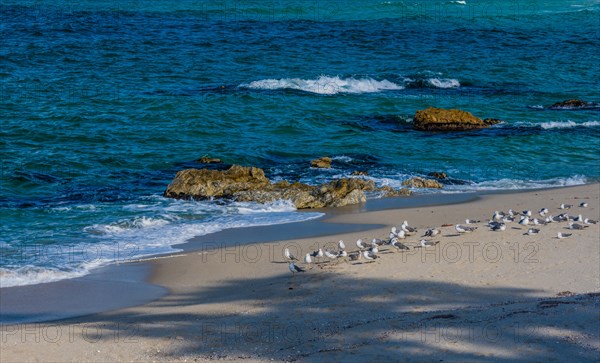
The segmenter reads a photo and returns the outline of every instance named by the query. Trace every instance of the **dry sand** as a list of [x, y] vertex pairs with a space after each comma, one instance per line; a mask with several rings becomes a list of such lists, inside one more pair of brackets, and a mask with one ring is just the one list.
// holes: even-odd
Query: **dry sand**
[[[218, 241], [201, 250], [152, 260], [154, 271], [151, 281], [170, 289], [167, 296], [145, 305], [53, 323], [2, 326], [1, 362], [44, 361], [198, 361], [215, 359], [263, 361], [600, 361], [600, 224], [592, 225], [582, 231], [565, 229], [567, 222], [542, 226], [540, 235], [524, 236], [526, 229], [513, 222], [504, 232], [492, 232], [484, 224], [494, 210], [515, 210], [548, 208], [553, 215], [565, 212], [598, 220], [600, 215], [600, 184], [583, 186], [521, 193], [489, 195], [468, 203], [337, 215], [326, 222], [385, 225], [368, 231], [271, 243], [237, 244], [221, 249]], [[477, 231], [458, 236], [453, 227], [443, 227], [438, 246], [399, 253], [384, 246], [376, 262], [341, 263], [321, 262], [307, 267], [307, 272], [292, 276], [281, 252], [288, 246], [297, 257], [323, 246], [333, 247], [343, 238], [349, 250], [354, 250], [357, 238], [386, 238], [391, 226], [399, 226], [404, 219], [419, 229], [419, 234], [406, 238], [405, 243], [412, 247], [416, 245], [426, 227], [465, 222], [464, 218], [481, 219]], [[563, 212], [557, 209], [561, 203], [574, 204], [573, 208]], [[556, 239], [558, 231], [573, 234], [569, 239]], [[586, 208], [577, 206], [584, 201], [590, 205]]]

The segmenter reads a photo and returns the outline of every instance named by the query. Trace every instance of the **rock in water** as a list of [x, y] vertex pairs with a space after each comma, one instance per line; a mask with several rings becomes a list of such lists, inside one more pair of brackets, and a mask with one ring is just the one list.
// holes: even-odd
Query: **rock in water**
[[328, 157], [320, 157], [322, 158], [312, 160], [311, 163], [311, 167], [320, 168], [331, 168], [332, 159]]
[[449, 109], [449, 110], [438, 108], [430, 107], [426, 109], [417, 111], [414, 118], [414, 129], [424, 131], [460, 131], [485, 128], [501, 121], [494, 119], [486, 119], [485, 121], [465, 111], [454, 109]]
[[235, 165], [227, 170], [221, 171], [202, 169], [189, 169], [178, 172], [174, 179], [164, 192], [165, 197], [184, 199], [190, 199], [229, 198], [240, 201], [250, 201], [265, 203], [277, 200], [291, 200], [297, 209], [331, 207], [336, 207], [364, 202], [366, 201], [365, 191], [381, 191], [387, 196], [406, 195], [411, 193], [405, 189], [398, 191], [388, 187], [377, 188], [373, 181], [354, 178], [347, 178], [336, 180], [317, 186], [312, 186], [301, 183], [290, 183], [286, 181], [272, 183], [265, 177], [263, 169]]
[[549, 109], [556, 110], [565, 110], [586, 109], [593, 109], [600, 108], [599, 104], [592, 103], [577, 99], [571, 99], [560, 102], [558, 102], [548, 107]]
[[188, 169], [178, 172], [172, 182], [168, 187], [164, 194], [165, 197], [176, 198], [180, 199], [189, 198], [205, 199], [213, 197], [232, 197], [236, 193], [243, 191], [259, 189], [267, 186], [271, 183], [266, 177], [263, 170], [258, 168], [233, 165], [228, 170], [222, 171], [203, 169]]
[[419, 177], [415, 177], [410, 179], [403, 182], [402, 185], [409, 186], [415, 188], [443, 188], [442, 184], [435, 180], [429, 179], [424, 179]]
[[444, 172], [432, 172], [427, 175], [433, 177], [437, 179], [447, 179], [447, 174]]
[[217, 158], [212, 158], [204, 156], [197, 160], [199, 163], [206, 164], [218, 164], [222, 163], [222, 160]]

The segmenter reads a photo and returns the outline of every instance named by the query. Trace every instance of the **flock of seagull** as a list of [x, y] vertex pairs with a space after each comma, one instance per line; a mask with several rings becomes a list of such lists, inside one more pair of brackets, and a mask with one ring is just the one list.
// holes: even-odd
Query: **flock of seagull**
[[[326, 257], [330, 261], [357, 261], [363, 259], [367, 261], [373, 261], [381, 257], [378, 255], [380, 247], [386, 245], [397, 251], [410, 250], [408, 246], [399, 241], [418, 232], [416, 228], [410, 226], [406, 220], [398, 227], [392, 227], [387, 240], [374, 238], [369, 244], [361, 239], [356, 241], [357, 251], [351, 252], [346, 252], [346, 246], [343, 240], [338, 241], [337, 251], [319, 249], [305, 255], [303, 260], [306, 265], [310, 265], [315, 261], [319, 261]], [[509, 208], [508, 212], [495, 211], [486, 225], [492, 231], [505, 231], [509, 223], [516, 222], [520, 225], [529, 228], [523, 235], [537, 235], [541, 229], [530, 226], [544, 226], [550, 223], [567, 222], [569, 230], [583, 230], [593, 223], [597, 225], [598, 221], [585, 218], [581, 214], [573, 215], [563, 212], [555, 216], [551, 215], [546, 207], [538, 211], [539, 217], [534, 218], [531, 210], [525, 210], [519, 213]], [[433, 241], [424, 237], [432, 238], [442, 233], [439, 228], [429, 228], [425, 232], [416, 248], [425, 248], [436, 245], [441, 241]], [[481, 222], [480, 220], [466, 219], [464, 224], [458, 224], [454, 225], [456, 231], [460, 234], [471, 233], [479, 227], [473, 225]], [[284, 256], [289, 262], [289, 268], [292, 274], [304, 272], [307, 270], [296, 264], [297, 258], [290, 252], [289, 248], [284, 248]], [[571, 233], [558, 232], [556, 238], [563, 239], [570, 237]], [[561, 204], [558, 209], [565, 210], [572, 209], [573, 205]], [[588, 203], [582, 202], [578, 207], [583, 208], [588, 207]]]

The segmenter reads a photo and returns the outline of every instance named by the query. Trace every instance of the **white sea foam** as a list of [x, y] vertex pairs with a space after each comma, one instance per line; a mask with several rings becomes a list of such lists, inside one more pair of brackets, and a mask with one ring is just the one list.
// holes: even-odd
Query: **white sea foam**
[[109, 223], [92, 225], [83, 229], [89, 234], [84, 242], [67, 246], [63, 245], [31, 246], [31, 254], [10, 253], [11, 246], [6, 243], [7, 256], [17, 258], [13, 261], [6, 261], [6, 265], [0, 269], [0, 283], [2, 287], [37, 284], [84, 276], [93, 268], [117, 262], [122, 262], [154, 255], [177, 252], [177, 245], [184, 243], [195, 237], [221, 231], [225, 229], [279, 224], [304, 221], [321, 217], [323, 213], [299, 213], [290, 201], [277, 201], [265, 204], [251, 203], [229, 203], [225, 205], [216, 203], [173, 200], [161, 197], [148, 198], [148, 203], [144, 209], [144, 204], [127, 205], [122, 207], [124, 211], [136, 213], [152, 213], [153, 215], [138, 216]]
[[567, 121], [545, 122], [538, 125], [543, 129], [569, 128], [576, 127], [595, 127], [600, 126], [600, 121], [589, 121], [581, 123], [577, 123], [569, 120]]
[[459, 81], [455, 79], [439, 78], [430, 78], [426, 80], [429, 84], [437, 88], [447, 89], [450, 88], [457, 88], [461, 86], [460, 82]]
[[500, 190], [520, 190], [559, 187], [581, 185], [585, 184], [587, 181], [586, 177], [579, 175], [575, 175], [567, 178], [554, 178], [542, 180], [525, 180], [511, 179], [507, 178], [474, 183], [470, 183], [466, 185], [447, 185], [442, 192], [471, 191]]
[[252, 89], [268, 90], [287, 89], [293, 89], [312, 93], [330, 95], [342, 93], [350, 93], [354, 94], [378, 92], [388, 90], [399, 90], [404, 89], [404, 86], [396, 84], [385, 79], [380, 81], [370, 78], [346, 78], [321, 76], [316, 79], [284, 78], [285, 79], [267, 79], [241, 84], [240, 87]]
[[99, 260], [95, 260], [80, 265], [79, 267], [72, 269], [64, 269], [52, 267], [42, 267], [30, 265], [19, 267], [15, 269], [0, 268], [0, 288], [10, 287], [17, 286], [32, 285], [52, 282], [80, 277], [87, 275], [91, 269], [101, 266], [105, 261]]

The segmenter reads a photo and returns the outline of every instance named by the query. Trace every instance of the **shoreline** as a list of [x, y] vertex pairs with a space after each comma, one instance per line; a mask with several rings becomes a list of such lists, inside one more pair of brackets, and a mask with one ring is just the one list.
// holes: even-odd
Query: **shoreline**
[[[230, 228], [210, 234], [193, 237], [184, 243], [175, 245], [178, 250], [170, 253], [149, 256], [138, 259], [113, 263], [92, 270], [88, 275], [41, 284], [17, 286], [0, 289], [3, 300], [1, 307], [0, 324], [42, 323], [82, 317], [129, 307], [133, 307], [154, 301], [169, 294], [168, 289], [152, 282], [155, 272], [154, 260], [169, 259], [200, 251], [204, 252], [217, 248], [238, 247], [245, 245], [311, 238], [322, 239], [331, 236], [380, 230], [388, 226], [380, 224], [336, 223], [336, 219], [355, 214], [403, 209], [433, 207], [448, 205], [458, 205], [477, 201], [485, 196], [506, 195], [582, 187], [578, 185], [553, 188], [546, 188], [527, 190], [498, 190], [457, 193], [436, 193], [418, 194], [413, 196], [370, 199], [365, 203], [335, 208], [327, 208], [299, 210], [299, 213], [321, 212], [323, 216], [316, 219], [272, 225]], [[84, 292], [93, 294], [98, 285], [102, 285], [101, 291], [119, 290], [124, 286], [134, 287], [127, 296], [120, 296], [116, 300], [111, 296], [107, 299], [95, 294], [97, 300], [92, 302], [86, 299], [75, 302], [71, 298]], [[46, 301], [37, 300], [36, 296], [46, 296]], [[64, 306], [70, 306], [71, 312], [63, 311]], [[585, 185], [600, 185], [598, 182]]]
[[[194, 238], [184, 251], [128, 263], [121, 266], [152, 266], [147, 282], [152, 286], [161, 286], [167, 293], [152, 301], [88, 315], [57, 320], [49, 324], [2, 324], [7, 361], [62, 358], [61, 347], [46, 341], [31, 345], [18, 337], [33, 326], [43, 329], [50, 326], [62, 332], [92, 326], [105, 333], [91, 343], [84, 330], [76, 332], [77, 340], [64, 343], [71, 361], [130, 360], [286, 360], [397, 359], [401, 353], [408, 360], [444, 358], [451, 361], [517, 359], [509, 347], [517, 344], [519, 351], [531, 360], [548, 360], [558, 338], [561, 342], [560, 358], [575, 356], [584, 362], [599, 353], [597, 311], [600, 302], [600, 247], [597, 242], [599, 224], [580, 231], [565, 231], [563, 222], [543, 226], [539, 236], [523, 236], [523, 229], [514, 222], [505, 232], [490, 232], [479, 222], [478, 230], [468, 235], [457, 235], [452, 227], [443, 227], [437, 248], [415, 249], [421, 234], [403, 240], [412, 249], [400, 254], [384, 246], [376, 262], [340, 263], [319, 262], [306, 267], [308, 272], [292, 277], [281, 251], [288, 246], [298, 257], [317, 248], [334, 247], [339, 239], [345, 240], [349, 252], [355, 250], [354, 241], [358, 238], [385, 238], [390, 228], [405, 219], [421, 230], [446, 223], [459, 223], [466, 218], [486, 219], [494, 209], [548, 208], [556, 216], [558, 204], [588, 202], [589, 208], [572, 207], [570, 213], [582, 212], [588, 218], [598, 219], [600, 211], [600, 184], [518, 192], [477, 194], [460, 203], [381, 209], [366, 204], [342, 213], [333, 213], [316, 221], [228, 230]], [[460, 340], [423, 342], [423, 323], [434, 334], [457, 328], [476, 332], [491, 322], [503, 332], [521, 323], [536, 331], [516, 342], [507, 334], [496, 341]], [[327, 226], [329, 235], [306, 228], [312, 223]], [[555, 238], [557, 230], [572, 233], [573, 237], [563, 240]], [[133, 338], [134, 342], [112, 339], [118, 334]], [[302, 231], [301, 237], [294, 237], [294, 230]], [[375, 339], [376, 344], [364, 343]]]

